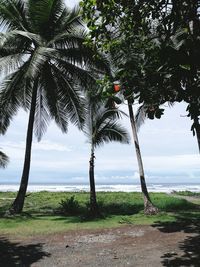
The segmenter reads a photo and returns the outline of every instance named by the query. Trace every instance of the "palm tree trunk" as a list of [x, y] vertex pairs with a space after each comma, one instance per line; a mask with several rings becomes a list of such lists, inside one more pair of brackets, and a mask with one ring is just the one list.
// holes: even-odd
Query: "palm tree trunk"
[[26, 141], [25, 156], [23, 169], [20, 186], [17, 196], [12, 205], [9, 211], [13, 214], [18, 214], [22, 212], [28, 184], [30, 167], [31, 159], [31, 151], [32, 147], [33, 131], [34, 121], [36, 105], [37, 93], [37, 82], [35, 82], [33, 89], [31, 104], [31, 108], [30, 109], [28, 126], [27, 133]]
[[144, 202], [144, 213], [150, 215], [158, 213], [158, 209], [152, 204], [147, 188], [145, 178], [143, 164], [140, 149], [138, 137], [136, 127], [133, 109], [131, 100], [129, 98], [128, 101], [128, 105], [130, 120], [131, 125], [132, 129], [133, 136], [135, 147], [138, 164], [139, 170], [140, 179], [142, 194], [143, 192]]
[[90, 210], [91, 216], [95, 217], [96, 216], [98, 215], [98, 207], [96, 199], [95, 181], [94, 176], [94, 157], [95, 159], [94, 152], [94, 148], [92, 147], [91, 151], [91, 155], [89, 163], [89, 171], [90, 187]]

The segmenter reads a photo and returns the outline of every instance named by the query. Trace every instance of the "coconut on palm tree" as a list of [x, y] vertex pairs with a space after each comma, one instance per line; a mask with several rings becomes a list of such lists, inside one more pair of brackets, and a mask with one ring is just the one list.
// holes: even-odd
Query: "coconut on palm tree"
[[93, 82], [94, 78], [89, 68], [106, 68], [103, 60], [93, 59], [93, 52], [84, 45], [86, 35], [79, 16], [79, 11], [75, 9], [71, 10], [67, 8], [62, 0], [29, 0], [25, 1], [21, 0], [10, 0], [8, 1], [0, 0], [0, 27], [5, 27], [0, 36], [0, 74], [5, 76], [0, 86], [0, 128], [9, 126], [11, 120], [21, 106], [29, 112], [29, 116], [26, 142], [25, 157], [20, 187], [16, 198], [11, 208], [11, 212], [18, 213], [22, 211], [28, 184], [31, 158], [31, 153], [33, 134], [34, 129], [38, 140], [40, 140], [48, 125], [50, 119], [54, 119], [63, 132], [67, 131], [69, 121], [81, 127], [84, 117], [83, 98], [80, 88], [84, 88], [89, 83]]
[[106, 143], [112, 142], [113, 141], [122, 143], [127, 144], [129, 143], [129, 136], [125, 128], [118, 123], [119, 115], [120, 110], [116, 109], [110, 109], [105, 107], [102, 102], [98, 100], [98, 95], [92, 94], [94, 95], [88, 95], [87, 112], [83, 129], [86, 136], [87, 136], [87, 140], [90, 145], [91, 150], [89, 164], [89, 170], [90, 192], [90, 212], [92, 216], [96, 216], [99, 214], [97, 202], [96, 198], [95, 183], [94, 165], [95, 161], [95, 152], [96, 148], [101, 146]]

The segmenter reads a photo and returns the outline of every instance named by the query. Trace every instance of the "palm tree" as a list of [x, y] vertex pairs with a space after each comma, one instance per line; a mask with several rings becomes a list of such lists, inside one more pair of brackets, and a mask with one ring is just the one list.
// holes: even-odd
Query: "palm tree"
[[129, 136], [125, 128], [121, 126], [118, 122], [119, 114], [119, 110], [115, 109], [109, 109], [104, 106], [101, 101], [99, 103], [98, 95], [94, 95], [92, 96], [88, 96], [88, 108], [84, 126], [83, 130], [87, 137], [87, 140], [90, 145], [91, 149], [89, 164], [89, 170], [90, 192], [90, 211], [91, 215], [95, 217], [99, 214], [98, 207], [96, 199], [95, 182], [94, 168], [95, 158], [95, 149], [103, 144], [108, 143], [113, 141], [122, 143], [127, 144], [129, 143]]
[[[111, 92], [112, 90], [112, 92], [111, 96], [108, 96], [107, 106], [111, 107], [117, 103], [117, 101], [120, 105], [120, 98], [118, 98], [118, 97], [125, 98], [127, 101], [128, 106], [129, 116], [132, 132], [135, 148], [138, 165], [140, 180], [141, 190], [143, 195], [144, 201], [144, 213], [148, 215], [150, 215], [158, 213], [158, 209], [153, 204], [150, 198], [147, 187], [145, 179], [145, 175], [144, 171], [143, 162], [140, 149], [139, 140], [137, 132], [138, 127], [137, 129], [137, 124], [138, 124], [139, 127], [144, 121], [145, 117], [146, 106], [141, 108], [138, 112], [135, 119], [133, 108], [133, 92], [128, 92], [130, 94], [127, 94], [127, 90], [123, 86], [119, 91], [123, 92], [123, 96], [122, 97], [121, 93], [117, 96], [115, 90], [113, 90], [113, 84], [109, 84], [107, 89]], [[112, 75], [111, 80], [113, 80], [113, 76]], [[119, 82], [118, 86], [121, 87]]]
[[[121, 92], [123, 93], [123, 97], [127, 100], [129, 116], [133, 139], [135, 147], [136, 154], [138, 165], [140, 180], [141, 190], [143, 195], [144, 203], [144, 213], [148, 215], [152, 215], [158, 213], [158, 208], [154, 206], [151, 200], [149, 195], [148, 190], [146, 183], [144, 170], [143, 163], [137, 131], [135, 117], [133, 107], [134, 99], [138, 97], [138, 94], [134, 92], [135, 86], [132, 80], [133, 77], [133, 81], [136, 78], [137, 87], [139, 83], [138, 81], [141, 79], [140, 74], [140, 61], [143, 56], [137, 51], [137, 46], [133, 49], [129, 49], [129, 53], [124, 52], [123, 50], [119, 51], [111, 56], [111, 61], [113, 72], [111, 79], [115, 76], [118, 81], [122, 80]], [[130, 68], [132, 72], [130, 76], [128, 77], [124, 74], [124, 70], [128, 70]], [[113, 63], [118, 62], [117, 65]]]
[[4, 74], [4, 78], [1, 84], [0, 91], [0, 128], [9, 126], [11, 120], [21, 106], [29, 112], [29, 117], [26, 141], [25, 157], [20, 186], [17, 196], [10, 210], [13, 213], [19, 213], [23, 210], [24, 201], [27, 189], [30, 169], [33, 132], [34, 128], [38, 140], [40, 140], [48, 125], [50, 119], [54, 119], [63, 132], [67, 131], [69, 121], [81, 127], [84, 119], [84, 113], [82, 91], [78, 88], [83, 88], [94, 80], [94, 76], [89, 69], [92, 65], [93, 68], [105, 68], [105, 64], [99, 59], [93, 59], [93, 51], [84, 45], [86, 34], [80, 18], [79, 11], [75, 9], [70, 10], [64, 5], [64, 1], [60, 0], [53, 0], [49, 1], [39, 0], [7, 0], [9, 1], [0, 0], [0, 27], [4, 26], [4, 30], [0, 35], [0, 75]]
[[0, 168], [5, 168], [7, 165], [9, 161], [8, 156], [1, 151], [0, 152]]
[[134, 113], [133, 108], [133, 104], [130, 98], [126, 101], [128, 102], [128, 106], [130, 122], [132, 130], [133, 138], [135, 146], [136, 156], [137, 158], [139, 171], [140, 179], [141, 190], [143, 194], [144, 202], [144, 213], [148, 215], [150, 215], [158, 213], [158, 211], [157, 207], [154, 206], [150, 198], [146, 184], [142, 157], [141, 154], [139, 142], [136, 125]]

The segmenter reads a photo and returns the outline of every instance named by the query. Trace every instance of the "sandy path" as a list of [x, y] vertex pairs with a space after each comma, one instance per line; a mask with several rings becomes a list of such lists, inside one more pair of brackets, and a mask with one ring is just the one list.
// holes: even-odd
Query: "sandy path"
[[[70, 266], [68, 267], [110, 267], [139, 266], [144, 267], [171, 266], [200, 266], [200, 236], [197, 232], [197, 228], [194, 228], [189, 231], [170, 226], [165, 227], [161, 226], [154, 227], [148, 226], [123, 226], [119, 228], [99, 230], [87, 230], [68, 232], [64, 234], [59, 234], [41, 237], [37, 237], [37, 240], [32, 238], [22, 241], [18, 240], [4, 239], [0, 238], [0, 266], [6, 266], [10, 267], [14, 266], [51, 267], [57, 266], [60, 267]], [[4, 241], [4, 246], [1, 245]]]

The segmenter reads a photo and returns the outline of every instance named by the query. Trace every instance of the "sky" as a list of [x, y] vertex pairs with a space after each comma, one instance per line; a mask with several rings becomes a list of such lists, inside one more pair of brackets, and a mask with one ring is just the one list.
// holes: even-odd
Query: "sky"
[[[172, 108], [165, 107], [165, 115], [159, 120], [147, 120], [141, 128], [139, 132], [139, 137], [144, 164], [145, 172], [147, 183], [200, 183], [200, 161], [196, 139], [190, 130], [191, 124], [190, 118], [186, 117], [186, 103], [177, 104]], [[30, 183], [64, 183], [77, 184], [88, 183], [88, 170], [90, 147], [86, 140], [86, 137], [73, 126], [71, 125], [67, 134], [63, 134], [52, 121], [40, 144], [34, 138], [32, 150], [32, 158], [30, 176]], [[122, 145], [117, 143], [113, 143], [103, 146], [96, 150], [95, 175], [97, 183], [101, 184], [122, 183], [139, 183], [138, 167], [134, 148], [133, 144], [129, 145]], [[5, 136], [0, 136], [0, 147], [10, 158], [10, 163], [6, 169], [0, 169], [0, 183], [19, 183], [20, 181], [23, 164], [28, 116], [24, 111], [20, 110], [18, 114], [13, 120]], [[130, 124], [127, 117], [122, 122], [127, 128], [131, 136]], [[72, 7], [76, 1], [66, 1], [68, 6]], [[125, 104], [122, 109], [128, 112]]]
[[[190, 130], [191, 122], [189, 118], [185, 117], [186, 113], [185, 111], [186, 105], [182, 104], [178, 104], [171, 108], [166, 108], [164, 116], [159, 120], [147, 120], [140, 130], [139, 135], [140, 142], [147, 182], [150, 183], [168, 183], [172, 182], [183, 183], [199, 183], [200, 179], [200, 168], [197, 141]], [[30, 178], [30, 182], [35, 183], [71, 183], [80, 184], [88, 182], [88, 167], [90, 148], [85, 136], [71, 125], [67, 134], [63, 134], [52, 121], [47, 132], [39, 144], [35, 138], [33, 142]], [[133, 144], [129, 145], [123, 145], [116, 143], [112, 143], [96, 149], [96, 159], [95, 170], [97, 183], [103, 184], [114, 183], [137, 183], [139, 180], [137, 162]], [[0, 136], [0, 147], [10, 156], [10, 163], [5, 170], [0, 169], [0, 183], [18, 183], [20, 180], [23, 163], [28, 116], [24, 111], [20, 111], [13, 121], [5, 136]], [[128, 118], [124, 118], [122, 122], [127, 128], [131, 136], [130, 124]], [[127, 111], [127, 106], [123, 105], [123, 110]]]

